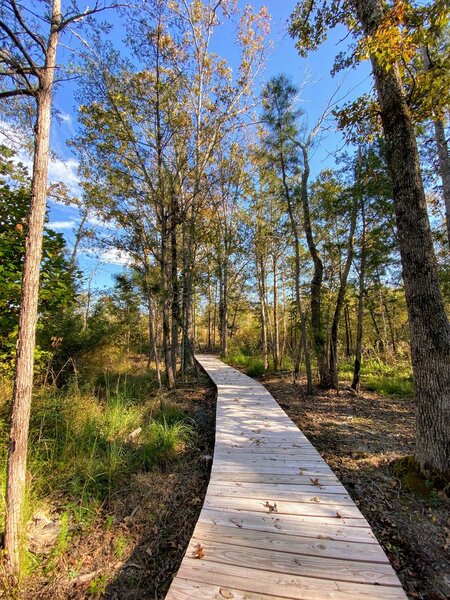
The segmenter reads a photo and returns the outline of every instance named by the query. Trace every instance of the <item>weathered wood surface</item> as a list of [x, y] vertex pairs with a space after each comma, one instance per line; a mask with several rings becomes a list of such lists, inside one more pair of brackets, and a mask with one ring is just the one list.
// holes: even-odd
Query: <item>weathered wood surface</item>
[[165, 600], [223, 600], [324, 599], [405, 600], [406, 596], [395, 573], [369, 525], [335, 475], [306, 437], [289, 418], [263, 386], [212, 356], [201, 355], [196, 357], [217, 387], [217, 409], [215, 450], [210, 482], [202, 510], [184, 559]]

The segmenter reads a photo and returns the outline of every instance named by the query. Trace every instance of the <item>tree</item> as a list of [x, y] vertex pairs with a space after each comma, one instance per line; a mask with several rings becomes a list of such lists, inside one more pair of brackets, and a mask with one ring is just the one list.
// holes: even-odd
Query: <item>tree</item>
[[[372, 65], [386, 145], [386, 155], [392, 186], [411, 337], [411, 350], [417, 408], [416, 457], [423, 471], [434, 470], [450, 478], [450, 421], [449, 417], [450, 379], [450, 329], [439, 284], [438, 270], [427, 212], [426, 201], [420, 170], [414, 127], [392, 41], [398, 42], [401, 38], [400, 24], [402, 20], [399, 2], [390, 7], [382, 4], [380, 0], [352, 0], [333, 4], [308, 2], [298, 4], [291, 21], [291, 34], [298, 38], [297, 46], [302, 54], [316, 47], [325, 38], [327, 28], [344, 22], [358, 38], [360, 51], [364, 47]], [[340, 12], [344, 4], [348, 10]]]
[[[0, 316], [0, 359], [3, 369], [9, 372], [15, 357], [20, 301], [21, 278], [24, 259], [27, 222], [31, 198], [30, 191], [30, 181], [26, 169], [14, 164], [12, 151], [0, 146], [0, 212], [0, 302], [2, 309]], [[41, 332], [52, 319], [59, 323], [64, 308], [72, 303], [74, 296], [73, 273], [65, 256], [66, 248], [63, 236], [46, 227], [43, 234], [43, 248], [41, 260], [41, 280], [38, 303], [39, 319], [39, 328]], [[49, 349], [45, 345], [42, 349]]]
[[[26, 461], [33, 375], [40, 268], [45, 211], [46, 205], [52, 99], [56, 67], [56, 53], [61, 32], [77, 21], [104, 8], [98, 5], [81, 13], [74, 4], [64, 16], [61, 9], [61, 0], [51, 0], [48, 13], [33, 16], [35, 11], [29, 11], [17, 0], [5, 0], [0, 11], [0, 26], [2, 46], [0, 53], [0, 99], [6, 100], [23, 97], [35, 99], [36, 109], [31, 200], [26, 239], [26, 248], [22, 276], [22, 290], [12, 408], [8, 463], [6, 504], [5, 545], [9, 567], [13, 573], [19, 573], [20, 561], [19, 554], [23, 499], [25, 487]], [[46, 33], [41, 31], [41, 22], [49, 29]]]
[[[293, 237], [295, 257], [295, 291], [296, 305], [301, 324], [303, 348], [307, 375], [307, 392], [312, 394], [312, 377], [305, 317], [301, 301], [300, 282], [300, 242], [296, 201], [294, 190], [295, 184], [292, 180], [297, 173], [298, 162], [296, 138], [298, 133], [296, 121], [301, 113], [292, 106], [298, 91], [283, 74], [274, 78], [268, 83], [263, 91], [263, 107], [262, 122], [267, 125], [268, 133], [263, 139], [263, 143], [266, 148], [268, 163], [276, 168], [280, 179], [280, 192], [286, 203]], [[317, 356], [320, 363], [321, 352], [316, 335], [315, 345]], [[302, 175], [307, 184], [308, 165], [306, 164]], [[296, 368], [299, 360], [295, 360]]]

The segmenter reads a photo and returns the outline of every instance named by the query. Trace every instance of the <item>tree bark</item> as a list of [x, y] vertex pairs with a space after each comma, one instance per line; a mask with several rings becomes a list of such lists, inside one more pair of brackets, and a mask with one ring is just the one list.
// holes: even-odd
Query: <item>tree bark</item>
[[276, 371], [280, 368], [279, 361], [280, 350], [279, 333], [278, 310], [278, 292], [277, 269], [277, 257], [274, 251], [272, 258], [273, 276], [273, 313], [274, 329], [273, 350], [274, 370]]
[[447, 139], [445, 133], [445, 124], [443, 118], [434, 118], [435, 139], [438, 151], [439, 167], [442, 183], [442, 187], [445, 205], [446, 221], [448, 242], [450, 246], [450, 157]]
[[[435, 140], [437, 148], [439, 169], [442, 183], [442, 190], [445, 204], [446, 222], [448, 242], [450, 246], [450, 157], [447, 139], [445, 133], [445, 119], [441, 116], [435, 115], [433, 121], [435, 136]], [[430, 68], [430, 60], [426, 48], [422, 48], [422, 56], [425, 70], [428, 71]]]
[[171, 363], [174, 381], [176, 381], [177, 375], [177, 365], [179, 345], [180, 302], [179, 295], [178, 264], [177, 230], [178, 220], [178, 208], [174, 190], [172, 188], [171, 193], [170, 208], [171, 212], [170, 221], [171, 260], [171, 277], [172, 299], [171, 306], [172, 315], [171, 354]]
[[366, 257], [366, 226], [365, 205], [364, 196], [362, 196], [361, 201], [362, 236], [361, 239], [361, 254], [358, 287], [357, 329], [356, 338], [355, 357], [353, 379], [351, 386], [358, 394], [360, 385], [361, 359], [362, 355], [363, 325], [364, 296], [365, 294], [365, 279]]
[[267, 327], [266, 312], [265, 275], [264, 258], [257, 255], [256, 258], [257, 275], [260, 303], [260, 311], [261, 329], [264, 370], [268, 370], [268, 344]]
[[[394, 64], [389, 71], [381, 66], [375, 56], [371, 58], [381, 112], [381, 116], [386, 142], [387, 161], [393, 188], [393, 195], [411, 338], [411, 352], [415, 389], [417, 422], [416, 445], [416, 457], [423, 471], [433, 470], [450, 479], [450, 329], [439, 284], [438, 267], [434, 252], [432, 235], [427, 212], [426, 200], [421, 176], [414, 128], [403, 90], [398, 68]], [[355, 0], [358, 17], [366, 34], [374, 34], [382, 20], [385, 11], [380, 0]]]
[[51, 28], [45, 55], [45, 67], [39, 75], [39, 89], [37, 93], [37, 111], [30, 212], [29, 217], [22, 280], [21, 302], [12, 406], [8, 456], [6, 500], [5, 545], [9, 567], [12, 573], [18, 574], [20, 567], [20, 551], [23, 520], [23, 506], [25, 490], [29, 423], [33, 382], [34, 357], [42, 243], [46, 204], [51, 118], [52, 93], [61, 18], [61, 0], [53, 0]]
[[347, 281], [353, 258], [353, 240], [356, 228], [357, 214], [357, 199], [355, 199], [352, 211], [349, 234], [347, 246], [347, 255], [344, 269], [340, 277], [340, 282], [333, 319], [330, 338], [329, 361], [329, 367], [331, 383], [333, 388], [338, 389], [339, 385], [338, 376], [338, 359], [337, 355], [338, 349], [338, 339], [339, 327], [342, 310], [344, 303], [347, 286]]
[[157, 343], [154, 324], [155, 322], [155, 318], [152, 299], [150, 291], [150, 287], [148, 284], [147, 295], [148, 323], [149, 341], [150, 348], [149, 359], [150, 364], [150, 357], [153, 355], [159, 389], [163, 388], [162, 387], [161, 372], [160, 368], [158, 352]]
[[[307, 381], [307, 395], [313, 394], [313, 382], [311, 365], [307, 334], [306, 319], [301, 302], [300, 283], [300, 242], [297, 221], [295, 213], [290, 190], [287, 182], [286, 171], [283, 152], [281, 152], [282, 179], [288, 208], [289, 219], [294, 240], [295, 252], [295, 290], [296, 306], [301, 328], [301, 342], [303, 349], [305, 360], [305, 366]], [[293, 378], [295, 383], [299, 373], [301, 346], [296, 349], [296, 354], [294, 358], [294, 371]], [[307, 185], [308, 175], [305, 180]], [[303, 186], [303, 175], [302, 177], [302, 188]]]
[[346, 341], [346, 356], [349, 357], [351, 356], [352, 348], [353, 344], [352, 341], [351, 328], [350, 317], [348, 305], [347, 303], [344, 308], [345, 325]]
[[172, 364], [170, 316], [171, 302], [169, 286], [169, 280], [170, 276], [169, 271], [167, 240], [168, 242], [167, 227], [167, 217], [164, 212], [164, 206], [162, 209], [163, 213], [161, 217], [161, 254], [160, 259], [161, 263], [160, 267], [162, 302], [162, 317], [163, 345], [164, 361], [166, 378], [169, 389], [174, 388], [175, 382]]
[[328, 365], [327, 356], [326, 337], [323, 326], [321, 310], [321, 304], [323, 273], [323, 264], [315, 243], [313, 234], [309, 207], [308, 188], [308, 183], [310, 171], [308, 152], [306, 145], [301, 145], [303, 156], [303, 170], [301, 182], [301, 197], [302, 201], [304, 225], [307, 242], [310, 254], [313, 261], [314, 269], [313, 277], [311, 283], [311, 323], [313, 332], [314, 346], [319, 374], [319, 385], [323, 388], [328, 388], [332, 386], [332, 382]]

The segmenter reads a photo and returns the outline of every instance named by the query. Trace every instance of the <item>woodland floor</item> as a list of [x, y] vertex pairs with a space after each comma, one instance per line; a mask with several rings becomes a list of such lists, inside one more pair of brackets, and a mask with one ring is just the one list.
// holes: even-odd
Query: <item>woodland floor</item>
[[20, 600], [48, 600], [92, 598], [131, 599], [163, 599], [180, 564], [198, 517], [207, 487], [211, 462], [207, 457], [212, 455], [214, 445], [215, 395], [206, 378], [202, 377], [202, 383], [182, 386], [170, 394], [170, 401], [194, 420], [197, 434], [196, 446], [175, 462], [131, 476], [128, 487], [122, 489], [105, 503], [88, 532], [72, 532], [69, 550], [48, 574], [37, 578], [32, 576], [20, 594]]
[[357, 396], [346, 390], [338, 392], [317, 390], [313, 396], [305, 396], [304, 386], [293, 386], [288, 378], [268, 376], [260, 379], [282, 407], [316, 447], [340, 479], [369, 522], [388, 555], [410, 599], [443, 600], [450, 597], [450, 500], [443, 490], [439, 490], [432, 482], [422, 479], [403, 458], [414, 453], [414, 400], [396, 397], [382, 397], [368, 391]]

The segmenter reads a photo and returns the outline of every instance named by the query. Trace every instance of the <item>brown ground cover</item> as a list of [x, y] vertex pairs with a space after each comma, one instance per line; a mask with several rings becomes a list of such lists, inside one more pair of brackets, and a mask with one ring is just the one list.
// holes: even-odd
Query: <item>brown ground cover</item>
[[367, 391], [355, 396], [349, 389], [338, 392], [317, 390], [313, 396], [306, 396], [303, 386], [293, 386], [287, 377], [264, 377], [262, 382], [287, 413], [317, 448], [345, 486], [369, 522], [396, 570], [410, 599], [443, 600], [450, 597], [450, 500], [442, 486], [420, 477], [408, 457], [414, 452], [414, 400], [395, 397], [383, 397]]

